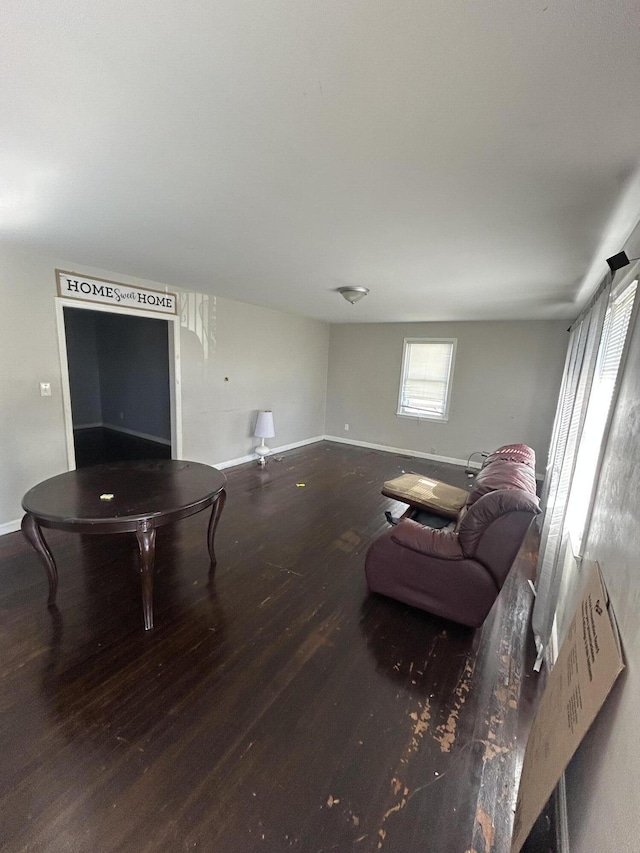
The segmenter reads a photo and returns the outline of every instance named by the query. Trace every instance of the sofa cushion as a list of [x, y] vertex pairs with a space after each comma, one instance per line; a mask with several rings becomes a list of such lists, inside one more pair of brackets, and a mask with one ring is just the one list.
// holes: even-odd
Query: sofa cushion
[[535, 496], [536, 492], [535, 470], [527, 465], [515, 463], [506, 459], [499, 458], [481, 469], [476, 477], [473, 487], [468, 497], [467, 506], [471, 506], [482, 496], [499, 489], [519, 489]]
[[509, 513], [531, 513], [532, 517], [539, 513], [538, 498], [527, 490], [522, 490], [515, 488], [507, 488], [493, 491], [484, 495], [469, 508], [461, 523], [457, 534], [464, 557], [474, 557], [479, 544], [487, 529], [494, 521]]
[[522, 463], [535, 470], [535, 453], [529, 446], [522, 444], [509, 444], [501, 447], [491, 453], [485, 460], [483, 466], [484, 467], [498, 460], [503, 460]]
[[398, 544], [422, 554], [449, 560], [457, 560], [464, 559], [458, 536], [454, 531], [450, 531], [426, 527], [410, 519], [403, 519], [391, 532], [391, 539]]

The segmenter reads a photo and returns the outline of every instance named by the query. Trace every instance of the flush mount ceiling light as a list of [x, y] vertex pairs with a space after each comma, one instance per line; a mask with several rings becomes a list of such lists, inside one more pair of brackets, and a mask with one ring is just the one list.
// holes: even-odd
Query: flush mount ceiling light
[[346, 286], [336, 289], [344, 298], [346, 300], [352, 304], [356, 303], [366, 296], [369, 292], [368, 288], [357, 286], [353, 287]]

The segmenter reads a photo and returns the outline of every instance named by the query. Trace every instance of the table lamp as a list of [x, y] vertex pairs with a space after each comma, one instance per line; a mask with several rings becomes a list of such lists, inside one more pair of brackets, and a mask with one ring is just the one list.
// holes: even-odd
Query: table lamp
[[272, 411], [268, 410], [259, 412], [254, 432], [254, 436], [261, 439], [261, 443], [254, 449], [259, 458], [259, 464], [263, 467], [266, 463], [266, 457], [270, 452], [270, 448], [265, 445], [265, 438], [271, 438], [275, 436], [273, 415]]

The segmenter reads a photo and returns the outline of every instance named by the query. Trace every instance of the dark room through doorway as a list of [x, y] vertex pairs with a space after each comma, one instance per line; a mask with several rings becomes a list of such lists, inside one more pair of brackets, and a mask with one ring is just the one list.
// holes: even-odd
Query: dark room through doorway
[[64, 318], [76, 468], [100, 463], [135, 459], [172, 458], [169, 350], [169, 323], [165, 320], [102, 311], [64, 307]]

